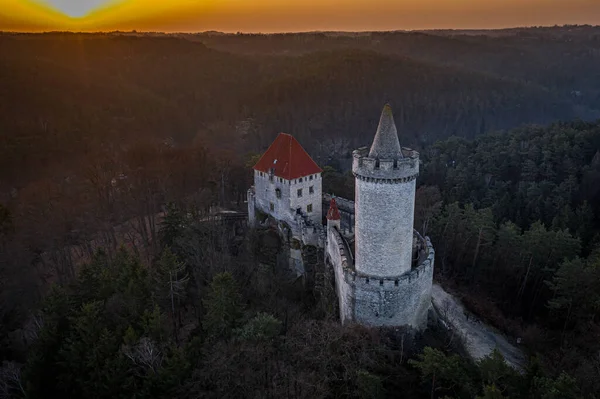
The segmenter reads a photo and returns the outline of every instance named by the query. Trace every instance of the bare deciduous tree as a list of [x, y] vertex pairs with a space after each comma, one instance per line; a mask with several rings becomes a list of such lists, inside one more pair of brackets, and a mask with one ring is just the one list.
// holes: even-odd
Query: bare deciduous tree
[[163, 354], [154, 341], [147, 337], [143, 337], [133, 346], [123, 346], [123, 354], [143, 370], [146, 372], [149, 370], [154, 374], [161, 367], [163, 359]]
[[19, 397], [25, 397], [26, 395], [25, 390], [22, 383], [20, 366], [14, 362], [8, 361], [4, 361], [0, 370], [0, 399]]

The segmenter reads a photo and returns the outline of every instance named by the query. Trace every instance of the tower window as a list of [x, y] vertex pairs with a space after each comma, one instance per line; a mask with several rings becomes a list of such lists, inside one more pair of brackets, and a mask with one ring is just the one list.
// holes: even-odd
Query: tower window
[[303, 180], [304, 179], [300, 178], [297, 180], [301, 183]]
[[282, 195], [281, 196], [281, 191], [278, 187], [275, 191], [276, 195], [277, 198], [280, 199]]
[[273, 212], [274, 210], [274, 204], [272, 203], [270, 203], [270, 211]]
[[310, 186], [309, 189], [309, 194], [314, 194], [314, 186]]
[[313, 206], [312, 204], [308, 204], [307, 207], [307, 213], [311, 213], [313, 210]]
[[309, 180], [313, 180], [313, 175], [310, 175]]
[[297, 194], [298, 198], [302, 197], [302, 189], [298, 189], [297, 192]]

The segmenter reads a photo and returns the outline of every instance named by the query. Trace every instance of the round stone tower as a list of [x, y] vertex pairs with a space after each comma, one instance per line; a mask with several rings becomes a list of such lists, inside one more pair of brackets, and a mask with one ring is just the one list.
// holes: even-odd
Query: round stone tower
[[378, 128], [371, 148], [363, 147], [353, 152], [353, 171], [355, 178], [355, 265], [357, 274], [380, 278], [399, 276], [411, 270], [413, 247], [413, 230], [416, 178], [419, 171], [419, 153], [407, 148], [401, 148], [391, 108], [386, 104], [381, 115]]

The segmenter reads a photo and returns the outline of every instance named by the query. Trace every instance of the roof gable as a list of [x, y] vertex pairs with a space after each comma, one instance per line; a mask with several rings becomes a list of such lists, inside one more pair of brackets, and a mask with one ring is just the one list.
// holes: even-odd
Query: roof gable
[[318, 166], [295, 138], [288, 134], [280, 133], [274, 141], [253, 168], [264, 173], [269, 173], [270, 169], [274, 169], [274, 176], [281, 177], [290, 180], [322, 172], [322, 169]]

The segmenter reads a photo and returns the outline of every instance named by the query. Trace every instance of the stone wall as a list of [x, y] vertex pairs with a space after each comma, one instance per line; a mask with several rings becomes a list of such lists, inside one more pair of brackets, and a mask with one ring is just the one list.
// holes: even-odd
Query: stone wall
[[316, 223], [306, 213], [302, 212], [300, 213], [296, 212], [294, 216], [294, 222], [292, 225], [292, 231], [294, 238], [298, 239], [304, 245], [309, 245], [323, 248], [326, 238], [323, 226], [320, 222]]
[[[290, 181], [285, 179], [274, 176], [272, 178], [266, 173], [254, 170], [254, 192], [255, 198], [254, 200], [256, 208], [278, 220], [282, 220], [287, 222], [291, 222], [293, 218], [290, 206], [290, 196], [291, 186]], [[279, 189], [281, 194], [280, 198], [277, 197], [277, 189]], [[271, 212], [270, 205], [272, 203], [275, 209]]]
[[336, 284], [336, 291], [339, 303], [340, 319], [342, 323], [351, 322], [354, 318], [354, 293], [352, 285], [346, 283], [345, 274], [347, 270], [353, 270], [354, 268], [350, 251], [339, 231], [337, 228], [328, 228], [327, 235], [327, 244], [325, 256], [326, 264], [333, 268]]
[[356, 179], [356, 185], [355, 244], [357, 271], [374, 276], [382, 277], [397, 276], [406, 272], [411, 269], [414, 212], [415, 180], [406, 183], [386, 184]]
[[[306, 214], [313, 222], [320, 224], [322, 223], [322, 181], [321, 174], [319, 173], [300, 178], [291, 180], [290, 189], [290, 208], [294, 210], [300, 208], [302, 212]], [[298, 197], [298, 190], [302, 190], [302, 196]], [[312, 211], [308, 212], [308, 206], [312, 204]], [[310, 190], [312, 186], [313, 191], [311, 194]]]
[[414, 209], [416, 182], [418, 171], [418, 152], [404, 148], [405, 158], [391, 160], [368, 158], [366, 148], [354, 151], [353, 172], [356, 178], [355, 205], [355, 253], [357, 272], [377, 277], [393, 277], [401, 275], [409, 271], [412, 263]]
[[256, 198], [254, 186], [252, 186], [247, 192], [247, 196], [248, 218], [248, 224], [251, 228], [256, 226]]
[[415, 232], [415, 238], [423, 241], [422, 245], [424, 253], [418, 266], [406, 273], [394, 278], [379, 278], [358, 273], [355, 268], [354, 262], [345, 240], [336, 228], [329, 228], [327, 235], [326, 261], [334, 271], [341, 318], [342, 323], [355, 322], [365, 325], [374, 326], [409, 326], [420, 330], [426, 326], [428, 312], [431, 306], [431, 292], [434, 263], [434, 250], [429, 238], [422, 238]]
[[427, 238], [427, 258], [417, 267], [396, 279], [375, 279], [349, 272], [345, 273], [346, 284], [352, 286], [355, 294], [354, 303], [355, 321], [363, 325], [380, 326], [408, 326], [418, 329], [422, 329], [426, 326], [428, 312], [431, 307], [431, 292], [434, 263], [434, 250]]

